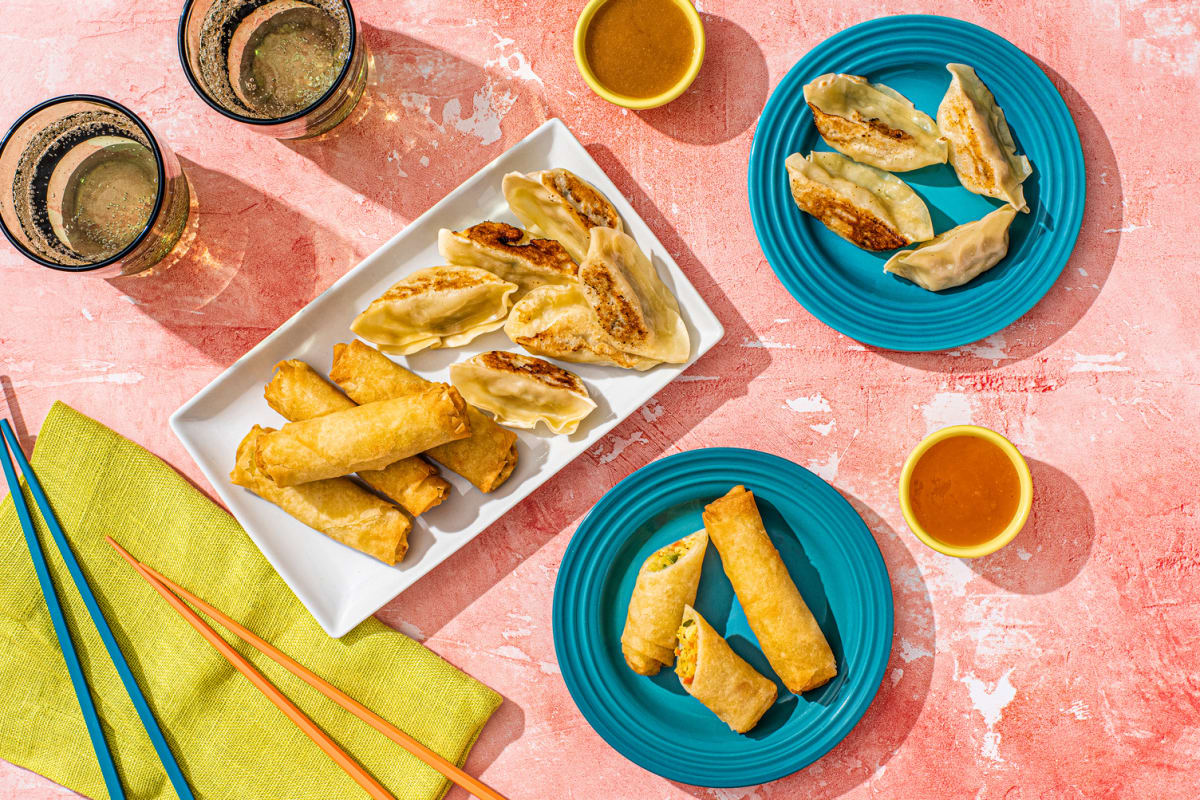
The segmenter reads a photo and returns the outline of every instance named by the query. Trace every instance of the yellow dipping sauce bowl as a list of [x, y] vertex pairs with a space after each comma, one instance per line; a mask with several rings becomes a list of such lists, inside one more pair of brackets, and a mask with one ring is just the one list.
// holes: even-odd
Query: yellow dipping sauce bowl
[[[972, 425], [956, 425], [936, 431], [920, 442], [907, 458], [902, 471], [899, 489], [899, 499], [904, 518], [909, 528], [924, 544], [937, 551], [953, 557], [976, 558], [991, 554], [1011, 542], [1026, 523], [1032, 506], [1033, 494], [1032, 478], [1027, 464], [1017, 448], [1001, 434], [986, 428]], [[1018, 497], [1015, 512], [1007, 525], [999, 533], [984, 541], [970, 545], [955, 545], [940, 540], [927, 531], [917, 518], [912, 497], [914, 471], [920, 461], [934, 446], [951, 439], [964, 436], [982, 439], [999, 449], [1009, 460], [1019, 483]]]
[[683, 13], [689, 23], [694, 43], [691, 61], [679, 80], [667, 90], [657, 95], [646, 97], [627, 96], [614, 92], [599, 81], [588, 61], [586, 50], [588, 30], [597, 13], [609, 0], [591, 0], [583, 10], [577, 22], [574, 35], [574, 55], [579, 72], [593, 92], [610, 103], [635, 110], [643, 110], [659, 107], [676, 99], [688, 89], [698, 75], [704, 59], [706, 42], [704, 26], [700, 16], [693, 4], [687, 0], [671, 0]]

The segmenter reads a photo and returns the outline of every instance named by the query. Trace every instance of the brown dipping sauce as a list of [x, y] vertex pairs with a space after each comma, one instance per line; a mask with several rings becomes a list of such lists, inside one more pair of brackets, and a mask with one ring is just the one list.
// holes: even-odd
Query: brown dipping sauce
[[1020, 482], [1018, 474], [1006, 453], [988, 440], [970, 435], [960, 435], [938, 442], [922, 455], [912, 471], [909, 490], [911, 506], [916, 519], [929, 535], [944, 543], [955, 546], [973, 546], [989, 541], [999, 535], [1015, 517], [1020, 499]]
[[682, 80], [692, 62], [695, 48], [694, 36], [687, 16], [674, 0], [609, 0], [597, 10], [588, 27], [585, 38], [585, 57], [597, 80], [615, 94], [641, 99], [655, 97], [668, 91]]

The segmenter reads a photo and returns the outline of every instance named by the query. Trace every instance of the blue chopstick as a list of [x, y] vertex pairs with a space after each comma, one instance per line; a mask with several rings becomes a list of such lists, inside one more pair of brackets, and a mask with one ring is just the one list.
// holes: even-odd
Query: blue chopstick
[[[125, 797], [88, 687], [55, 590], [18, 480], [6, 448], [1, 448], [3, 456], [0, 460], [36, 572], [85, 722], [110, 798], [116, 799]], [[0, 422], [7, 434], [7, 419]]]
[[36, 476], [21, 449], [8, 420], [0, 418], [0, 430], [8, 446], [0, 446], [0, 459], [38, 576], [85, 720], [111, 799], [116, 800], [125, 798], [114, 763], [101, 730], [98, 716], [63, 615], [35, 529], [8, 452], [10, 447], [20, 467], [27, 485], [56, 544], [80, 595], [168, 776], [180, 800], [194, 800], [194, 796], [149, 707], [82, 572]]

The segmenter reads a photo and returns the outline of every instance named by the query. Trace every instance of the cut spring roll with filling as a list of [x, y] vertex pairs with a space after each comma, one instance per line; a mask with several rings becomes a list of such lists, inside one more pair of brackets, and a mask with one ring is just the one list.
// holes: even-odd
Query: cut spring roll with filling
[[[501, 427], [487, 415], [469, 404], [466, 409], [471, 428], [471, 437], [453, 441], [431, 449], [425, 454], [462, 476], [485, 493], [493, 491], [509, 478], [517, 463], [516, 434]], [[396, 363], [374, 348], [356, 340], [348, 344], [335, 344], [334, 359], [330, 374], [331, 379], [356, 402], [369, 403], [419, 391], [432, 384]]]
[[630, 601], [625, 625], [621, 638], [622, 651], [629, 667], [640, 675], [654, 675], [664, 666], [673, 664], [676, 635], [685, 607], [695, 601], [708, 539], [706, 532], [701, 530], [658, 550], [649, 556], [640, 568]]
[[259, 468], [254, 454], [262, 437], [271, 433], [272, 429], [255, 426], [239, 445], [234, 468], [230, 476], [233, 482], [277, 506], [306, 525], [340, 542], [389, 564], [394, 564], [402, 559], [407, 550], [411, 521], [401, 510], [346, 478], [327, 479], [290, 487], [280, 486]]
[[676, 673], [685, 691], [701, 702], [737, 733], [746, 733], [754, 727], [777, 698], [777, 688], [774, 682], [760, 674], [747, 662], [735, 653], [726, 641], [691, 606], [686, 605], [678, 634]]
[[470, 428], [466, 415], [466, 403], [455, 388], [443, 384], [435, 384], [419, 392], [379, 402], [367, 404], [298, 422], [290, 422], [277, 431], [262, 436], [256, 451], [259, 466], [277, 483], [287, 486], [346, 475], [364, 470], [380, 470], [395, 462], [445, 443], [470, 436]]
[[[305, 362], [293, 359], [280, 362], [264, 393], [269, 406], [292, 423], [355, 407], [354, 402], [326, 380]], [[365, 470], [357, 474], [371, 488], [399, 505], [415, 517], [442, 503], [449, 491], [449, 484], [439, 476], [437, 468], [416, 455], [400, 460], [381, 470]]]
[[833, 678], [837, 672], [835, 657], [816, 620], [800, 594], [766, 531], [752, 493], [738, 485], [723, 497], [706, 506], [703, 515], [705, 527], [721, 558], [724, 570], [768, 661], [790, 691], [800, 693], [819, 687]]

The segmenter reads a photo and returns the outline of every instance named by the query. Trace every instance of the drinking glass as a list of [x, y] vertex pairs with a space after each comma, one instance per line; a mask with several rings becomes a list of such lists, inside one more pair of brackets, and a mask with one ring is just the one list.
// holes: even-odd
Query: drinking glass
[[211, 107], [231, 118], [279, 139], [309, 138], [327, 132], [347, 118], [363, 94], [367, 77], [366, 47], [361, 38], [360, 29], [348, 0], [186, 0], [178, 31], [179, 51], [185, 74], [195, 90]]
[[112, 100], [90, 95], [70, 95], [50, 99], [25, 112], [0, 142], [0, 230], [22, 254], [42, 265], [56, 269], [110, 275], [139, 273], [161, 261], [178, 244], [190, 214], [190, 191], [178, 159], [135, 114]]

